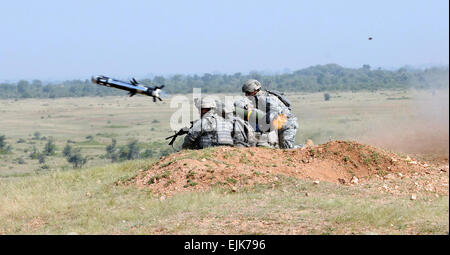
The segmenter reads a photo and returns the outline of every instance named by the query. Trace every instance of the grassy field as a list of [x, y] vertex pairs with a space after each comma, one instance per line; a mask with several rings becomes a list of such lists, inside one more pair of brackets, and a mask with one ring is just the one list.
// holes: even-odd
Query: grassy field
[[[149, 148], [154, 151], [154, 155], [158, 157], [162, 151], [173, 151], [164, 138], [173, 134], [169, 124], [170, 117], [179, 108], [170, 108], [170, 99], [156, 104], [148, 97], [136, 96], [131, 98], [127, 97], [39, 99], [13, 100], [0, 100], [0, 135], [5, 135], [7, 143], [12, 146], [12, 153], [0, 155], [0, 176], [20, 175], [43, 171], [73, 168], [61, 154], [68, 140], [72, 146], [82, 148], [81, 153], [89, 158], [85, 167], [102, 165], [111, 161], [103, 157], [107, 146], [114, 138], [120, 146], [134, 139], [138, 140], [142, 150]], [[296, 94], [288, 95], [294, 105], [293, 112], [298, 116], [300, 125], [296, 139], [296, 143], [304, 143], [306, 139], [312, 139], [316, 144], [338, 139], [351, 139], [408, 153], [421, 153], [424, 148], [438, 148], [439, 151], [429, 150], [429, 154], [448, 153], [448, 90], [435, 92], [433, 96], [432, 91], [396, 91], [331, 93], [330, 101], [324, 101], [323, 93]], [[37, 159], [30, 159], [29, 155], [35, 146], [40, 152], [50, 137], [54, 139], [57, 148], [56, 155], [47, 158], [44, 169]], [[40, 134], [40, 140], [35, 137], [36, 131]], [[420, 148], [415, 147], [419, 142]], [[424, 139], [416, 141], [419, 137]]]
[[[0, 100], [0, 136], [5, 135], [7, 143], [12, 146], [12, 152], [0, 155], [0, 234], [65, 234], [73, 232], [81, 234], [314, 234], [445, 234], [449, 232], [448, 196], [424, 195], [413, 201], [406, 195], [394, 195], [379, 191], [377, 182], [370, 186], [346, 186], [322, 182], [316, 186], [310, 181], [280, 177], [280, 182], [257, 186], [235, 192], [222, 188], [215, 188], [208, 192], [179, 194], [169, 198], [159, 197], [146, 190], [139, 190], [132, 186], [115, 185], [116, 181], [128, 179], [157, 160], [160, 151], [171, 149], [163, 138], [172, 134], [169, 124], [170, 116], [178, 109], [169, 107], [170, 101], [155, 104], [147, 97], [137, 96], [132, 98], [124, 97]], [[349, 139], [384, 147], [403, 153], [437, 157], [440, 161], [448, 163], [448, 90], [442, 91], [394, 91], [330, 93], [331, 99], [325, 102], [323, 93], [289, 95], [300, 125], [296, 140], [300, 144], [309, 138], [317, 144], [338, 139]], [[111, 164], [111, 160], [104, 158], [105, 149], [113, 137], [121, 145], [134, 139], [138, 140], [142, 150], [150, 147], [157, 155], [153, 158]], [[74, 147], [82, 148], [81, 153], [90, 159], [82, 169], [73, 169], [62, 155], [62, 149], [69, 140]], [[57, 146], [56, 154], [46, 159], [47, 170], [35, 159], [30, 159], [29, 154], [33, 147], [41, 150], [51, 136]], [[36, 131], [41, 136], [37, 140]]]
[[[0, 112], [1, 116], [0, 134], [5, 135], [8, 143], [13, 147], [12, 153], [1, 156], [0, 175], [19, 174], [29, 173], [40, 169], [39, 163], [35, 160], [29, 159], [28, 155], [34, 146], [40, 151], [51, 136], [54, 140], [57, 147], [57, 154], [48, 158], [46, 164], [52, 169], [68, 169], [72, 166], [62, 157], [61, 152], [68, 140], [72, 146], [82, 148], [81, 153], [90, 157], [86, 166], [103, 165], [111, 160], [101, 158], [105, 153], [106, 145], [111, 144], [112, 138], [116, 139], [118, 144], [124, 144], [131, 140], [136, 139], [141, 143], [141, 147], [149, 147], [170, 149], [169, 146], [162, 147], [165, 137], [171, 134], [167, 121], [173, 111], [166, 102], [155, 105], [146, 97], [110, 97], [108, 98], [71, 98], [48, 100], [39, 100], [35, 99], [14, 101], [12, 100], [0, 101], [1, 108]], [[25, 163], [17, 165], [17, 158], [23, 158]], [[41, 139], [35, 139], [35, 132], [40, 132]], [[26, 141], [22, 143], [16, 143], [21, 139]], [[89, 135], [92, 139], [86, 139]]]
[[448, 196], [435, 197], [434, 195], [423, 196], [412, 202], [408, 196], [393, 195], [379, 191], [376, 187], [358, 186], [353, 187], [327, 183], [320, 183], [316, 185], [309, 181], [281, 177], [279, 181], [265, 185], [258, 185], [235, 193], [225, 188], [216, 188], [206, 192], [195, 192], [183, 193], [167, 198], [155, 196], [147, 190], [139, 190], [134, 186], [114, 185], [117, 180], [129, 178], [136, 174], [136, 170], [148, 167], [152, 160], [139, 160], [81, 170], [59, 171], [46, 175], [1, 179], [0, 187], [0, 234], [67, 234], [71, 233], [84, 234], [447, 234], [449, 229], [448, 212]]

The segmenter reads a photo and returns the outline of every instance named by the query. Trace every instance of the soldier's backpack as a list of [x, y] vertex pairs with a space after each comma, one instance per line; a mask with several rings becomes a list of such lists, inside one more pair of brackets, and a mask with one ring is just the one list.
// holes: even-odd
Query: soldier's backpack
[[[242, 145], [247, 147], [251, 147], [256, 146], [257, 139], [256, 139], [254, 130], [250, 123], [238, 117], [234, 117], [230, 119], [233, 124], [234, 139], [234, 143], [238, 145]], [[236, 132], [240, 132], [237, 135]]]
[[283, 92], [267, 90], [265, 90], [267, 93], [275, 96], [284, 104], [289, 108], [290, 111], [291, 109], [291, 104], [290, 102], [284, 94]]

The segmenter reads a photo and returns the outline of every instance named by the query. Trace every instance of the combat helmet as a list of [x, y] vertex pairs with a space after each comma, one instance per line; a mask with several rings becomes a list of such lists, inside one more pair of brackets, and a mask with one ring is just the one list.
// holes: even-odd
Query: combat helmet
[[261, 89], [261, 85], [260, 82], [254, 79], [250, 79], [245, 82], [242, 87], [242, 92], [246, 92], [251, 93], [257, 90]]
[[216, 108], [216, 104], [215, 100], [209, 97], [204, 97], [206, 98], [202, 98], [201, 101], [200, 107], [201, 109], [206, 108]]

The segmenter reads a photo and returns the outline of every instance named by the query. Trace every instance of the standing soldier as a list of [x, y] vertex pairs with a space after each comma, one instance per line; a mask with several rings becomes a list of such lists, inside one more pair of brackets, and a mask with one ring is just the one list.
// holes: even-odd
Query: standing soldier
[[295, 148], [295, 137], [298, 126], [297, 117], [291, 112], [289, 101], [281, 94], [274, 91], [262, 91], [260, 82], [254, 79], [250, 79], [243, 84], [242, 89], [246, 97], [251, 103], [247, 107], [252, 107], [264, 113], [262, 114], [263, 118], [257, 118], [256, 131], [267, 133], [273, 132], [274, 130], [278, 132], [278, 141], [279, 147], [284, 149]]
[[201, 115], [201, 119], [195, 121], [184, 139], [184, 142], [182, 146], [183, 149], [201, 149], [214, 146], [233, 146], [233, 140], [232, 135], [233, 127], [231, 123], [219, 115], [212, 109], [216, 109], [216, 103], [214, 99], [206, 97], [202, 99], [199, 105]]

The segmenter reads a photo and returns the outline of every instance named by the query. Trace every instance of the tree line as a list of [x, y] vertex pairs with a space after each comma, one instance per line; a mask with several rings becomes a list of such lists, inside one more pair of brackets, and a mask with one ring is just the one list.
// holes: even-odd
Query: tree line
[[[364, 65], [360, 68], [345, 68], [335, 64], [313, 66], [289, 73], [277, 74], [266, 74], [258, 72], [227, 74], [214, 74], [206, 73], [202, 75], [186, 75], [178, 74], [167, 77], [161, 76], [156, 76], [151, 79], [144, 79], [140, 82], [149, 85], [166, 85], [164, 91], [171, 94], [180, 93], [191, 93], [193, 88], [201, 88], [203, 93], [233, 93], [240, 92], [242, 83], [248, 79], [259, 79], [264, 87], [275, 90], [297, 92], [351, 91], [368, 90], [372, 91], [386, 89], [404, 89], [415, 88], [420, 89], [449, 87], [449, 67], [436, 67], [420, 70], [416, 69], [402, 68], [395, 70], [373, 69], [368, 65]], [[92, 84], [90, 80], [74, 80], [61, 82], [57, 84], [44, 84], [38, 80], [29, 81], [23, 80], [13, 83], [0, 83], [0, 98], [48, 98], [71, 97], [125, 95], [126, 92]]]

